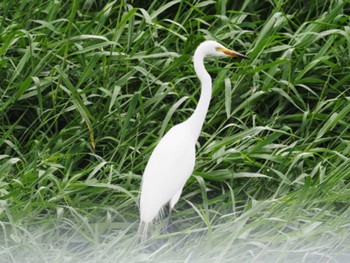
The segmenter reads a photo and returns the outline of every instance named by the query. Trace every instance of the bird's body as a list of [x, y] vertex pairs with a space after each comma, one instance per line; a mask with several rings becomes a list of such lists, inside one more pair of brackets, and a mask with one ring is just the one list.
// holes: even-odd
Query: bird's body
[[[190, 134], [190, 126], [185, 122], [172, 127], [159, 143], [154, 150], [145, 169], [140, 202], [141, 212], [141, 222], [150, 223], [157, 215], [163, 205], [170, 201], [173, 205], [177, 202], [184, 184], [192, 173], [195, 163], [195, 145], [194, 138]], [[170, 169], [172, 176], [167, 176]], [[162, 191], [166, 189], [168, 191]]]
[[209, 106], [212, 90], [212, 83], [211, 78], [204, 66], [204, 57], [208, 55], [217, 56], [233, 56], [246, 58], [245, 56], [234, 51], [229, 50], [225, 48], [220, 44], [214, 41], [205, 41], [197, 47], [193, 58], [195, 71], [201, 83], [201, 95], [197, 106], [194, 112], [188, 120], [172, 127], [160, 141], [153, 151], [145, 169], [142, 181], [140, 201], [140, 214], [141, 224], [146, 224], [145, 228], [147, 232], [147, 225], [155, 219], [161, 209], [165, 204], [169, 203], [171, 210], [179, 199], [184, 185], [193, 172], [195, 161], [195, 146], [203, 125]]

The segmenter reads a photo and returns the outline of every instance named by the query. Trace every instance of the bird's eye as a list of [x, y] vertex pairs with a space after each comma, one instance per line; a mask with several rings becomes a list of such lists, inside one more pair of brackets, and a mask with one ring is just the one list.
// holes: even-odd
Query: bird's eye
[[223, 52], [223, 48], [219, 46], [215, 48], [217, 50], [215, 51], [222, 52]]

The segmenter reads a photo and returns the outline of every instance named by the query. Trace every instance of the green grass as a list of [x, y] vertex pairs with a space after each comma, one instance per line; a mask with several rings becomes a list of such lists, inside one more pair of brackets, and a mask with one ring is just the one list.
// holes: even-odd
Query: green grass
[[[0, 119], [0, 262], [348, 262], [350, 242], [350, 73], [350, 7], [347, 1], [290, 1], [282, 0], [260, 1], [43, 1], [5, 1], [0, 2]], [[252, 60], [239, 62], [232, 59], [208, 59], [207, 68], [215, 80], [211, 105], [198, 143], [196, 167], [172, 216], [173, 224], [169, 233], [162, 233], [162, 221], [155, 224], [152, 237], [145, 242], [138, 242], [138, 210], [137, 203], [142, 173], [152, 150], [161, 136], [174, 125], [188, 118], [196, 105], [200, 93], [191, 60], [194, 49], [203, 39], [212, 39], [249, 56]]]

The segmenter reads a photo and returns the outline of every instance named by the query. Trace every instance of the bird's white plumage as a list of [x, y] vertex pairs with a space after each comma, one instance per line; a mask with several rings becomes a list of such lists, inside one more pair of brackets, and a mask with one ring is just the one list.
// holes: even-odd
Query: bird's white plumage
[[215, 56], [245, 56], [225, 48], [220, 44], [214, 41], [205, 41], [198, 46], [193, 57], [194, 67], [197, 75], [201, 83], [201, 95], [197, 106], [194, 112], [188, 120], [171, 128], [160, 141], [153, 151], [146, 166], [142, 180], [140, 202], [140, 214], [141, 224], [145, 224], [147, 229], [147, 225], [152, 222], [164, 205], [168, 203], [172, 209], [179, 199], [184, 185], [193, 172], [195, 161], [195, 145], [203, 125], [205, 117], [207, 113], [211, 97], [212, 89], [212, 83], [211, 78], [204, 66], [204, 57], [208, 55]]
[[152, 153], [145, 170], [143, 177], [140, 205], [141, 211], [141, 222], [150, 223], [157, 215], [162, 206], [170, 201], [183, 187], [185, 183], [192, 173], [195, 162], [195, 145], [193, 142], [193, 138], [189, 134], [189, 127], [184, 123], [174, 126], [161, 140]]

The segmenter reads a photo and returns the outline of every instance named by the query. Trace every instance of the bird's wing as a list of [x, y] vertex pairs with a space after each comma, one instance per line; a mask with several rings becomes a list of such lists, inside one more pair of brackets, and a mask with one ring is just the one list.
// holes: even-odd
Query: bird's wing
[[187, 131], [180, 126], [174, 126], [161, 140], [156, 147], [151, 155], [143, 176], [141, 195], [141, 199], [147, 199], [147, 202], [155, 202], [160, 204], [161, 206], [167, 203], [183, 186], [192, 173], [195, 163], [195, 144], [186, 133]]

